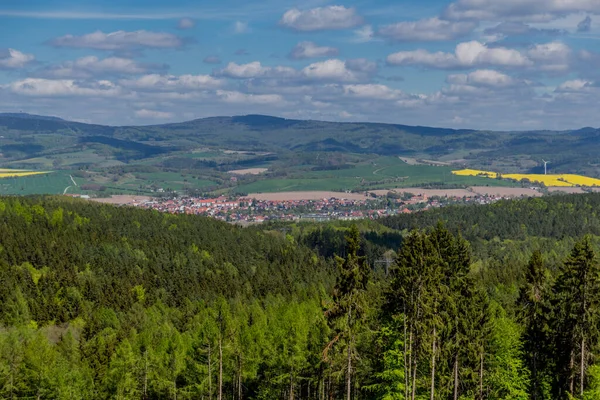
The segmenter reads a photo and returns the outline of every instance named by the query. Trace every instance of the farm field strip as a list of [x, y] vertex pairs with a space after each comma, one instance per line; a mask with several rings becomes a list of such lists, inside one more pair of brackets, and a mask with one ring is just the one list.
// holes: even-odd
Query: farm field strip
[[0, 178], [5, 178], [24, 177], [28, 176], [41, 175], [50, 173], [51, 172], [45, 171], [32, 171], [24, 170], [4, 169], [0, 168]]
[[600, 186], [600, 179], [593, 178], [574, 174], [550, 174], [546, 175], [542, 174], [502, 174], [495, 172], [467, 169], [454, 171], [453, 174], [460, 176], [473, 176], [484, 177], [492, 179], [504, 178], [519, 181], [526, 179], [532, 182], [540, 182], [549, 187], [566, 187], [587, 186], [591, 187], [596, 186]]

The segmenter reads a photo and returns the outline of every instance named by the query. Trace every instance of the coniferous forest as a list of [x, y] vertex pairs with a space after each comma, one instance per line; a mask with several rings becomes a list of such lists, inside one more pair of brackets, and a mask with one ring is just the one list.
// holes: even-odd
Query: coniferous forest
[[590, 194], [499, 202], [489, 206], [460, 206], [373, 221], [335, 222], [324, 224], [271, 224], [242, 228], [202, 217], [167, 214], [52, 197], [0, 198], [0, 399], [303, 399], [307, 400], [412, 399], [599, 399], [600, 391], [600, 195]]

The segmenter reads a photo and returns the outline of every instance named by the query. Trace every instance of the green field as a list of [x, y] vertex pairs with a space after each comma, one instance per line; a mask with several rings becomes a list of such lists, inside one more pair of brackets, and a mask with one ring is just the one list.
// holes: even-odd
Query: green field
[[[24, 177], [18, 177], [4, 178], [0, 179], [0, 195], [21, 195], [44, 194], [62, 194], [67, 187], [71, 186], [75, 189], [69, 176], [69, 172], [63, 171]], [[75, 193], [71, 189], [67, 193]]]
[[[482, 186], [518, 186], [518, 184], [504, 180], [492, 180], [481, 177], [453, 175], [450, 167], [422, 165], [408, 165], [396, 157], [368, 157], [339, 169], [314, 171], [312, 166], [288, 166], [284, 169], [285, 173], [275, 176], [263, 175], [253, 182], [251, 178], [240, 177], [241, 184], [228, 190], [227, 185], [221, 186], [210, 177], [203, 175], [201, 171], [190, 171], [174, 172], [170, 171], [138, 172], [103, 172], [59, 171], [45, 175], [16, 178], [0, 179], [0, 194], [18, 195], [39, 194], [63, 194], [68, 186], [67, 193], [103, 194], [142, 194], [149, 195], [161, 191], [176, 191], [183, 194], [187, 190], [216, 190], [220, 192], [259, 193], [293, 191], [362, 191], [431, 185], [451, 187]], [[103, 188], [100, 192], [82, 191], [84, 185], [96, 185]], [[220, 173], [222, 177], [213, 179], [229, 182], [227, 174]], [[271, 173], [281, 171], [275, 166], [269, 165]], [[73, 185], [69, 175], [73, 175], [77, 185]]]
[[118, 183], [124, 189], [132, 189], [134, 190], [141, 185], [154, 185], [159, 188], [175, 190], [182, 190], [186, 188], [201, 189], [209, 187], [213, 187], [217, 185], [215, 182], [204, 179], [199, 179], [191, 174], [182, 174], [174, 172], [156, 172], [152, 173], [136, 173], [134, 179], [126, 180]]
[[246, 193], [296, 191], [308, 191], [331, 190], [335, 191], [388, 189], [436, 184], [442, 184], [450, 186], [517, 186], [517, 184], [507, 181], [497, 181], [491, 182], [487, 178], [464, 176], [457, 176], [452, 174], [452, 168], [423, 165], [409, 165], [395, 157], [381, 157], [365, 163], [358, 164], [356, 167], [337, 170], [298, 172], [284, 179], [267, 179], [239, 186], [237, 191]]

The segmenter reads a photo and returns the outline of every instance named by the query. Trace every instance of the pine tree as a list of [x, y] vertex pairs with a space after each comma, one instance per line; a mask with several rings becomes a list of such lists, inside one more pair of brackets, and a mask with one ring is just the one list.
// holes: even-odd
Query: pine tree
[[520, 310], [520, 319], [525, 329], [523, 337], [525, 361], [531, 375], [529, 392], [532, 400], [540, 400], [545, 398], [544, 383], [546, 382], [545, 375], [547, 364], [546, 355], [549, 349], [547, 345], [548, 333], [548, 320], [547, 316], [549, 311], [548, 302], [548, 276], [540, 251], [536, 250], [532, 255], [526, 271], [526, 281], [520, 290], [518, 302]]
[[557, 373], [558, 379], [554, 394], [563, 398], [567, 393], [571, 396], [582, 395], [586, 387], [586, 380], [587, 370], [593, 358], [592, 350], [597, 343], [599, 336], [598, 324], [600, 320], [600, 269], [589, 238], [589, 236], [576, 243], [570, 255], [564, 264], [560, 274], [554, 287], [554, 304], [555, 308], [554, 327], [554, 334], [555, 350], [557, 354]]
[[[478, 382], [482, 381], [481, 360], [486, 339], [486, 316], [487, 299], [476, 287], [470, 273], [471, 260], [469, 246], [460, 236], [454, 237], [443, 225], [439, 224], [434, 230], [427, 232], [414, 231], [408, 236], [399, 252], [390, 289], [387, 295], [387, 309], [384, 314], [388, 325], [400, 318], [403, 322], [403, 355], [405, 398], [413, 399], [427, 391], [430, 398], [459, 398], [475, 391]], [[419, 371], [428, 371], [428, 377], [419, 375]], [[428, 389], [423, 384], [426, 378], [429, 382]], [[478, 378], [473, 371], [480, 371]]]
[[360, 325], [365, 314], [366, 302], [365, 295], [369, 279], [370, 270], [365, 257], [359, 255], [360, 247], [360, 233], [357, 227], [353, 224], [346, 237], [346, 258], [337, 257], [339, 276], [333, 291], [333, 303], [326, 313], [328, 320], [331, 325], [336, 336], [329, 344], [325, 354], [327, 354], [329, 348], [344, 343], [346, 355], [346, 399], [350, 400], [352, 396], [353, 363], [357, 356], [356, 351], [356, 330]]
[[399, 253], [392, 283], [387, 302], [393, 315], [404, 315], [406, 336], [404, 341], [405, 357], [406, 397], [413, 399], [417, 396], [418, 370], [429, 369], [429, 386], [428, 391], [431, 398], [435, 398], [436, 378], [436, 364], [439, 354], [440, 332], [443, 326], [444, 313], [442, 308], [443, 302], [443, 295], [446, 291], [442, 284], [442, 271], [439, 253], [429, 235], [424, 232], [415, 231], [409, 235]]

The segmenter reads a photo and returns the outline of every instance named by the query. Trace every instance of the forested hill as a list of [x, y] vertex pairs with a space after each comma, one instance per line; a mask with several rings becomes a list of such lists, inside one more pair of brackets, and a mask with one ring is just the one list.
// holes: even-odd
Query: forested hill
[[[264, 226], [244, 229], [202, 217], [164, 214], [128, 207], [115, 207], [56, 197], [0, 198], [0, 398], [73, 399], [306, 399], [388, 400], [393, 399], [600, 399], [600, 333], [595, 322], [600, 320], [600, 264], [598, 258], [598, 194], [500, 202], [486, 206], [454, 207], [379, 221], [358, 222], [364, 231], [344, 222], [321, 225]], [[394, 253], [387, 273], [382, 273], [379, 255]], [[462, 232], [473, 239], [474, 246], [451, 231]], [[300, 243], [314, 247], [326, 260]], [[427, 228], [408, 232], [411, 227]]]
[[218, 297], [263, 298], [268, 295], [298, 296], [303, 293], [316, 292], [330, 284], [330, 270], [308, 250], [297, 246], [278, 235], [253, 233], [212, 219], [184, 215], [176, 216], [134, 209], [47, 197], [43, 198], [3, 198], [0, 202], [0, 261], [3, 283], [0, 295], [0, 303], [6, 304], [18, 287], [27, 299], [32, 318], [41, 323], [48, 321], [65, 322], [101, 306], [127, 311], [139, 298], [142, 290], [146, 302], [153, 303], [159, 300], [170, 306], [180, 305], [187, 301], [210, 301]]
[[439, 221], [444, 221], [447, 227], [454, 232], [459, 232], [469, 240], [490, 240], [496, 238], [503, 239], [524, 240], [530, 237], [541, 237], [559, 239], [566, 237], [580, 237], [586, 234], [600, 235], [600, 193], [578, 195], [561, 195], [522, 199], [501, 201], [489, 205], [479, 206], [456, 206], [434, 209], [426, 212], [395, 216], [379, 220], [383, 225], [398, 230], [409, 230], [433, 226]]
[[22, 160], [44, 155], [73, 154], [90, 147], [102, 149], [104, 156], [113, 155], [123, 162], [206, 147], [273, 152], [343, 152], [388, 155], [399, 155], [437, 158], [445, 156], [449, 159], [466, 159], [486, 166], [493, 160], [506, 158], [516, 165], [519, 159], [529, 159], [528, 169], [538, 165], [540, 157], [552, 160], [553, 169], [572, 172], [595, 171], [599, 146], [600, 129], [591, 128], [577, 129], [563, 132], [551, 131], [497, 132], [485, 130], [455, 129], [375, 123], [296, 120], [257, 115], [226, 117], [213, 117], [178, 123], [149, 126], [115, 126], [88, 124], [26, 114], [0, 114], [0, 135], [4, 137], [0, 147], [6, 160]]
[[[322, 351], [324, 319], [320, 300], [330, 292], [335, 280], [335, 269], [307, 248], [300, 246], [281, 232], [259, 233], [203, 217], [165, 214], [128, 207], [117, 207], [55, 197], [19, 198], [0, 198], [0, 398], [77, 399], [155, 399], [216, 397], [217, 391], [232, 390], [243, 380], [245, 396], [260, 390], [268, 391], [290, 386], [279, 381], [282, 368], [300, 368], [295, 351], [308, 358], [307, 339], [319, 342], [312, 355]], [[271, 375], [257, 377], [259, 366]]]

